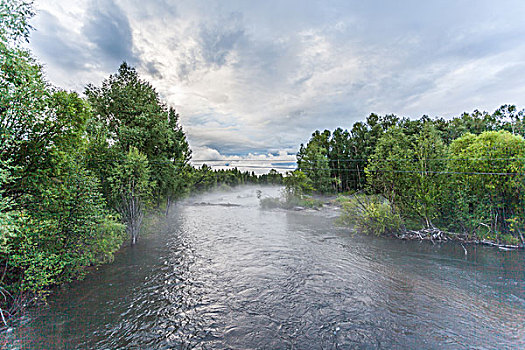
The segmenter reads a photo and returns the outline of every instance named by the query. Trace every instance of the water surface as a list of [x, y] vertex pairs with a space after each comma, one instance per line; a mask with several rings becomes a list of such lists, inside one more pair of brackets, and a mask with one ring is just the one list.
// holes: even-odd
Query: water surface
[[[259, 210], [255, 187], [205, 195], [179, 204], [173, 211], [165, 227], [141, 239], [137, 247], [125, 249], [117, 255], [114, 263], [100, 268], [85, 279], [59, 291], [49, 299], [49, 305], [30, 312], [17, 322], [4, 341], [9, 349], [251, 349], [344, 349], [348, 348], [421, 349], [525, 349], [525, 252], [504, 252], [493, 248], [469, 246], [466, 257], [462, 247], [455, 244], [432, 245], [427, 242], [409, 242], [358, 235], [333, 224], [338, 210], [306, 211]], [[263, 196], [278, 195], [277, 188], [262, 188]]]

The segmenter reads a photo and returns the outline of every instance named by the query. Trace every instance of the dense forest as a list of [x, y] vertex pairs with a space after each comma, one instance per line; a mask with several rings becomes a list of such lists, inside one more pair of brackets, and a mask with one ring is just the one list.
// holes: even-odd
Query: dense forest
[[20, 306], [28, 303], [35, 295], [44, 296], [49, 287], [81, 278], [86, 272], [86, 267], [109, 261], [127, 238], [136, 244], [145, 215], [167, 213], [172, 203], [183, 196], [221, 186], [231, 186], [248, 183], [279, 184], [283, 176], [275, 171], [261, 176], [236, 170], [212, 170], [207, 164], [197, 169], [190, 165], [191, 151], [175, 110], [163, 103], [155, 89], [138, 75], [135, 69], [123, 62], [116, 74], [110, 76], [99, 86], [87, 85], [84, 97], [58, 88], [46, 81], [42, 67], [22, 45], [28, 40], [31, 28], [28, 22], [34, 13], [30, 3], [18, 1], [1, 1], [0, 6], [0, 293], [0, 314], [3, 320], [17, 312]]
[[346, 206], [346, 215], [349, 221], [361, 223], [361, 230], [382, 233], [400, 232], [410, 229], [437, 229], [441, 232], [448, 231], [471, 237], [512, 244], [525, 243], [523, 236], [525, 229], [525, 112], [517, 110], [515, 106], [504, 105], [492, 113], [476, 111], [447, 120], [440, 118], [434, 119], [424, 116], [416, 121], [391, 115], [379, 116], [373, 113], [363, 122], [356, 122], [350, 131], [339, 128], [332, 132], [328, 130], [314, 132], [307, 145], [301, 145], [297, 158], [298, 168], [291, 176], [300, 179], [295, 182], [321, 193], [360, 193], [368, 196]]

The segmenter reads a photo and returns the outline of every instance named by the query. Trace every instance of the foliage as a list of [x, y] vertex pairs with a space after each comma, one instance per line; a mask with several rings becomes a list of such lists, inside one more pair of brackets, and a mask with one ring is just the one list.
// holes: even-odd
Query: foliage
[[112, 254], [121, 244], [121, 228], [106, 209], [105, 203], [100, 194], [98, 182], [85, 167], [82, 160], [84, 126], [89, 114], [89, 107], [78, 95], [48, 88], [40, 74], [28, 76], [22, 87], [26, 96], [46, 97], [27, 108], [17, 111], [17, 104], [5, 111], [5, 134], [7, 140], [3, 155], [13, 166], [11, 181], [4, 184], [5, 191], [12, 199], [10, 216], [15, 217], [16, 228], [13, 235], [4, 242], [5, 255], [0, 258], [6, 270], [6, 289], [18, 292], [23, 291], [37, 292], [51, 285], [66, 282], [82, 276], [85, 266], [109, 260]]
[[155, 184], [150, 181], [150, 169], [147, 157], [135, 148], [131, 148], [121, 162], [117, 163], [109, 180], [112, 195], [111, 201], [120, 214], [130, 236], [132, 245], [136, 244], [143, 218], [144, 218], [144, 208], [151, 199], [151, 190]]
[[258, 179], [256, 183], [267, 185], [278, 185], [282, 184], [283, 180], [283, 175], [275, 170], [276, 169], [272, 169], [266, 174], [264, 174], [258, 177]]
[[283, 183], [285, 187], [283, 191], [285, 198], [297, 197], [300, 198], [305, 194], [311, 193], [314, 189], [312, 185], [312, 181], [303, 172], [299, 170], [294, 170], [296, 171], [286, 173], [288, 174], [283, 179]]
[[525, 143], [524, 138], [518, 135], [514, 135], [507, 131], [490, 131], [479, 135], [467, 134], [452, 142], [450, 149], [450, 155], [451, 159], [448, 165], [449, 171], [453, 173], [449, 189], [452, 200], [456, 205], [450, 207], [456, 220], [453, 225], [458, 226], [471, 233], [476, 232], [481, 225], [489, 228], [489, 233], [496, 234], [519, 234], [519, 230], [523, 233], [523, 222], [525, 202], [525, 177], [524, 173]]
[[[23, 204], [24, 210], [18, 213], [16, 234], [7, 241], [6, 246], [7, 257], [5, 262], [9, 267], [11, 288], [15, 287], [19, 290], [36, 292], [50, 285], [64, 283], [83, 276], [86, 266], [111, 260], [113, 252], [119, 248], [122, 241], [123, 227], [105, 210], [105, 203], [99, 191], [98, 180], [94, 177], [76, 161], [66, 157], [60, 165], [60, 177], [49, 179], [42, 178], [42, 181], [52, 181], [33, 193], [24, 195], [20, 200]], [[17, 276], [17, 272], [23, 272]]]
[[407, 200], [407, 191], [410, 186], [410, 173], [413, 169], [413, 151], [410, 146], [410, 142], [408, 138], [399, 127], [393, 127], [386, 132], [380, 139], [369, 161], [366, 172], [368, 183], [374, 193], [380, 193], [391, 203], [395, 203], [400, 206], [404, 207], [408, 206]]
[[260, 199], [260, 205], [262, 209], [272, 209], [281, 208], [282, 206], [282, 204], [279, 198], [273, 197], [266, 197]]
[[340, 192], [363, 190], [367, 185], [364, 170], [368, 165], [368, 161], [375, 151], [378, 142], [386, 131], [393, 127], [399, 127], [412, 143], [424, 129], [432, 127], [440, 138], [445, 147], [457, 138], [468, 132], [478, 135], [486, 131], [506, 130], [519, 135], [525, 136], [524, 111], [518, 111], [514, 105], [503, 105], [491, 114], [476, 110], [471, 113], [464, 113], [458, 117], [447, 120], [440, 118], [432, 119], [426, 116], [413, 120], [392, 115], [386, 115], [382, 116], [372, 113], [365, 120], [354, 123], [350, 129], [337, 128], [332, 133], [328, 130], [320, 131], [315, 131], [307, 144], [301, 146], [297, 155], [298, 169], [303, 171], [315, 183], [323, 183], [323, 177], [326, 181], [326, 173], [307, 172], [306, 169], [315, 168], [311, 156], [320, 153], [328, 162], [331, 181], [329, 186], [320, 186], [329, 192], [335, 191]]
[[307, 195], [313, 191], [312, 181], [300, 170], [296, 170], [292, 172], [288, 172], [286, 176], [283, 179], [284, 188], [281, 192], [281, 198], [264, 198], [260, 200], [260, 204], [263, 209], [281, 208], [288, 209], [296, 207], [316, 208], [321, 207], [323, 203], [319, 200], [317, 200]]
[[[179, 117], [175, 110], [166, 106], [150, 83], [141, 79], [135, 69], [124, 62], [119, 68], [118, 72], [102, 82], [100, 88], [89, 84], [85, 92], [94, 111], [94, 115], [89, 124], [88, 131], [89, 139], [88, 160], [103, 185], [105, 197], [121, 214], [131, 236], [132, 244], [136, 242], [145, 210], [159, 208], [165, 203], [166, 213], [173, 201], [187, 193], [191, 170], [188, 164], [191, 154], [185, 134], [179, 124]], [[140, 161], [140, 164], [147, 164], [140, 176], [141, 193], [139, 197], [131, 191], [140, 189], [138, 183], [133, 182], [129, 172], [140, 170], [131, 168], [130, 157]], [[147, 191], [148, 201], [142, 197]], [[141, 177], [147, 173], [147, 178]]]
[[393, 208], [387, 200], [379, 196], [354, 195], [344, 202], [342, 208], [342, 213], [339, 219], [339, 223], [348, 226], [353, 226], [358, 231], [366, 234], [383, 235], [395, 234], [402, 230], [403, 224], [401, 217]]
[[0, 290], [16, 298], [0, 300], [0, 311], [3, 316], [17, 305], [10, 305], [20, 294], [25, 292], [38, 293], [55, 284], [63, 283], [84, 276], [86, 266], [112, 260], [112, 254], [121, 246], [124, 231], [116, 216], [109, 210], [101, 191], [99, 180], [88, 167], [85, 159], [87, 122], [91, 117], [91, 107], [75, 93], [69, 93], [52, 87], [45, 81], [41, 67], [20, 44], [28, 38], [30, 28], [28, 22], [32, 14], [31, 2], [15, 1], [0, 1], [0, 264], [2, 271], [0, 282]]
[[28, 22], [29, 20], [34, 14], [31, 1], [20, 1], [0, 0], [0, 37], [2, 41], [10, 41], [15, 44], [18, 44], [22, 41], [27, 41], [31, 27]]
[[525, 112], [511, 105], [503, 105], [491, 114], [476, 110], [448, 120], [441, 118], [432, 119], [426, 116], [413, 120], [392, 115], [379, 116], [373, 113], [363, 122], [356, 122], [349, 131], [338, 128], [332, 133], [328, 130], [314, 132], [309, 142], [301, 147], [297, 155], [298, 170], [302, 170], [319, 192], [352, 192], [364, 190], [369, 194], [379, 194], [385, 197], [394, 212], [400, 214], [407, 224], [432, 229], [438, 227], [475, 236], [510, 242], [518, 240], [524, 244], [523, 202], [525, 198], [523, 176], [525, 170], [521, 143], [525, 134], [524, 119]]
[[323, 206], [323, 201], [309, 196], [298, 197], [294, 196], [287, 196], [283, 193], [280, 197], [269, 197], [261, 198], [259, 202], [262, 209], [273, 209], [277, 208], [286, 209], [292, 209], [311, 208], [309, 209], [319, 208]]
[[231, 187], [249, 184], [272, 185], [278, 185], [283, 183], [283, 175], [279, 173], [274, 169], [271, 169], [267, 174], [257, 175], [253, 172], [241, 171], [236, 168], [230, 169], [213, 169], [204, 163], [200, 168], [189, 167], [187, 170], [188, 174], [188, 181], [186, 182], [187, 192], [196, 193], [200, 193], [214, 189], [225, 185]]
[[10, 209], [10, 199], [4, 195], [2, 188], [5, 183], [9, 182], [9, 168], [5, 162], [0, 161], [0, 254], [6, 254], [6, 245], [9, 240], [13, 237], [17, 228], [15, 219], [14, 214]]
[[366, 170], [368, 183], [372, 193], [380, 193], [402, 213], [405, 217], [422, 221], [426, 227], [432, 227], [440, 212], [443, 193], [442, 186], [445, 179], [443, 175], [446, 165], [446, 149], [437, 131], [431, 123], [425, 123], [418, 134], [411, 137], [398, 127], [393, 127], [387, 130], [379, 140], [374, 153], [369, 160]]
[[329, 192], [332, 190], [335, 180], [331, 178], [329, 160], [327, 156], [330, 132], [326, 131], [322, 134], [317, 131], [317, 132], [313, 134], [311, 140], [305, 148], [302, 144], [297, 157], [298, 170], [299, 170], [303, 173], [311, 180], [313, 188], [317, 191], [323, 193]]
[[413, 145], [414, 149], [415, 167], [415, 178], [411, 176], [414, 180], [410, 189], [407, 193], [408, 197], [406, 201], [410, 203], [410, 207], [413, 213], [413, 217], [421, 218], [428, 229], [434, 226], [433, 222], [438, 219], [443, 207], [443, 202], [446, 200], [444, 186], [446, 179], [444, 172], [446, 165], [447, 150], [436, 128], [430, 122], [426, 122], [423, 126]]

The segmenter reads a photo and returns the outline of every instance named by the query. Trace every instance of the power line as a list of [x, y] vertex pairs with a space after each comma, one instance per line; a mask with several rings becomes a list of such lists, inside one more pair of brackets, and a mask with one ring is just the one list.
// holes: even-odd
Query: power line
[[193, 159], [190, 161], [195, 162], [287, 162], [294, 163], [297, 161], [293, 159], [223, 159], [219, 160], [215, 159], [211, 159], [205, 160], [207, 159], [193, 160]]
[[[506, 176], [525, 176], [525, 173], [495, 172], [470, 172], [448, 171], [440, 171], [418, 170], [400, 170], [380, 168], [380, 169], [369, 170], [369, 172], [398, 173], [406, 173], [429, 174], [445, 174], [468, 175], [483, 175]], [[343, 168], [316, 168], [313, 167], [309, 168], [302, 168], [298, 170], [323, 170], [327, 171], [336, 170], [348, 172], [357, 172], [364, 173], [364, 170], [351, 169]], [[284, 170], [292, 170], [291, 168], [287, 167], [256, 166], [239, 166], [239, 168], [248, 168]], [[229, 169], [220, 169], [223, 170], [231, 170]], [[227, 166], [225, 165], [219, 165], [222, 166]], [[229, 167], [234, 167], [230, 165]]]
[[[250, 160], [238, 159], [234, 160], [224, 159], [220, 160], [212, 159], [193, 160], [192, 158], [191, 162], [257, 162], [265, 162], [269, 163], [276, 162], [286, 162], [295, 163], [303, 161], [304, 162], [309, 162], [320, 161], [316, 159], [310, 160], [294, 160], [282, 159]], [[485, 158], [418, 158], [415, 160], [421, 161], [452, 161], [450, 160], [459, 161], [472, 161], [495, 160], [521, 160], [525, 161], [525, 158], [520, 157], [498, 158], [491, 158], [487, 157]], [[358, 158], [354, 158], [350, 159], [346, 158], [342, 159], [334, 159], [326, 158], [321, 161], [336, 162], [368, 162], [370, 159]], [[409, 158], [403, 159], [397, 159], [375, 159], [373, 160], [388, 161], [413, 161], [414, 159]]]
[[[338, 158], [332, 159], [328, 158], [307, 160], [279, 159], [237, 159], [233, 160], [229, 159], [223, 159], [219, 160], [215, 159], [194, 159], [186, 160], [152, 159], [148, 159], [148, 163], [158, 163], [181, 164], [214, 162], [217, 163], [257, 163], [257, 162], [270, 164], [275, 163], [309, 163], [323, 161], [332, 162], [369, 162], [370, 160], [377, 161], [395, 162], [396, 161], [408, 161], [412, 162], [417, 161], [525, 161], [525, 157], [520, 157], [496, 158], [486, 157], [484, 158], [397, 158], [385, 159], [387, 158], [375, 159], [353, 158], [352, 159], [344, 158]], [[101, 160], [87, 159], [91, 162], [100, 163], [114, 161], [118, 162], [126, 160], [122, 158], [108, 158]]]
[[[192, 162], [205, 162], [207, 161], [220, 162], [220, 164], [199, 164], [214, 167], [243, 168], [263, 169], [290, 170], [296, 168], [307, 171], [312, 170], [339, 171], [348, 172], [364, 172], [364, 169], [359, 169], [335, 167], [309, 167], [299, 166], [298, 162], [287, 159], [257, 160], [218, 160], [214, 159], [206, 160], [195, 160]], [[525, 158], [512, 157], [510, 158], [433, 158], [421, 159], [375, 159], [372, 161], [385, 162], [411, 162], [411, 163], [423, 161], [452, 161], [456, 162], [467, 161], [525, 161]], [[385, 171], [397, 173], [453, 174], [478, 175], [495, 175], [502, 176], [506, 175], [521, 176], [525, 175], [525, 173], [519, 172], [485, 172], [481, 171], [477, 172], [438, 171], [398, 170], [381, 168], [370, 171]], [[152, 159], [147, 161], [152, 164], [159, 163], [163, 163], [176, 165], [179, 164], [191, 165], [186, 161], [176, 161]], [[122, 163], [124, 159], [119, 158], [99, 160], [87, 159], [88, 163], [108, 163], [113, 161]], [[323, 159], [329, 163], [340, 162], [361, 162], [365, 159]], [[270, 163], [266, 165], [243, 165], [244, 162], [259, 162]], [[280, 161], [283, 164], [273, 164]], [[221, 169], [225, 171], [231, 169]], [[192, 165], [198, 166], [196, 163]], [[305, 161], [304, 163], [310, 163]], [[284, 164], [289, 163], [289, 165]]]

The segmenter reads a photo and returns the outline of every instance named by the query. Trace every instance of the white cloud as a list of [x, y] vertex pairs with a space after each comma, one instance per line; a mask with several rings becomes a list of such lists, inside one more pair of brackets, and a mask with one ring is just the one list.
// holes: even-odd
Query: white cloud
[[253, 172], [258, 175], [268, 173], [272, 168], [283, 174], [289, 171], [293, 171], [296, 167], [296, 158], [295, 154], [290, 154], [283, 149], [275, 154], [270, 153], [264, 154], [254, 154], [250, 153], [246, 155], [223, 155], [215, 149], [207, 147], [194, 147], [192, 165], [199, 167], [205, 164], [215, 170], [224, 169], [232, 169], [236, 168], [241, 171]]

